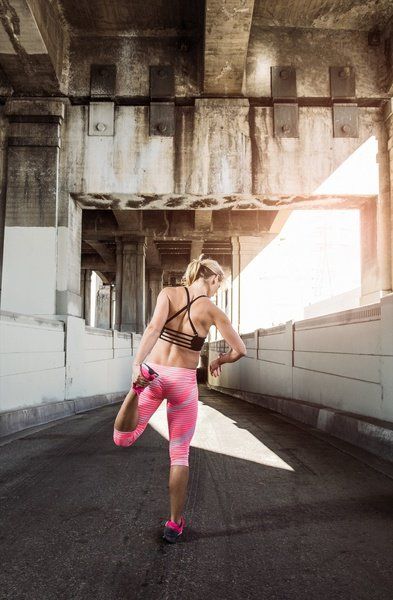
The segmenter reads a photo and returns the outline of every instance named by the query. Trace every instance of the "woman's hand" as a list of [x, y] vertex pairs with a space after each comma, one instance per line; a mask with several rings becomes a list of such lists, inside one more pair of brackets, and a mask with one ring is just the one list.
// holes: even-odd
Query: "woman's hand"
[[210, 363], [209, 370], [210, 368], [210, 373], [211, 375], [216, 377], [220, 375], [221, 371], [221, 364], [219, 360], [222, 355], [223, 357], [223, 353], [220, 353], [218, 357]]
[[149, 380], [145, 379], [142, 375], [140, 371], [140, 363], [136, 363], [133, 365], [132, 374], [132, 381], [131, 388], [134, 383], [142, 387], [146, 387], [150, 382]]

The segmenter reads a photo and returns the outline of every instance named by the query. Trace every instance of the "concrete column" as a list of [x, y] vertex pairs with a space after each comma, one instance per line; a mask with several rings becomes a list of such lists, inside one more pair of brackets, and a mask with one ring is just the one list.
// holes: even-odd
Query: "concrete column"
[[103, 285], [97, 290], [96, 309], [96, 327], [104, 329], [110, 329], [110, 285]]
[[383, 292], [387, 293], [393, 289], [393, 100], [391, 97], [384, 106], [384, 114], [385, 126], [384, 131], [386, 135], [379, 143], [378, 157], [380, 177], [379, 184], [380, 184], [379, 203], [381, 206], [381, 218], [383, 231], [383, 235], [381, 245], [381, 254], [383, 257], [383, 267], [381, 275], [381, 284]]
[[88, 269], [81, 269], [81, 287], [82, 309], [82, 316], [85, 320], [85, 324], [91, 326], [91, 282], [92, 270]]
[[[59, 184], [59, 156], [61, 125], [64, 117], [65, 107], [63, 100], [53, 99], [9, 99], [6, 104], [5, 113], [9, 120], [7, 163], [7, 179], [1, 309], [39, 316], [51, 317], [57, 313], [56, 293]], [[80, 278], [80, 265], [75, 274], [75, 283], [79, 294]]]
[[115, 314], [115, 285], [112, 284], [110, 287], [110, 328], [113, 329], [115, 328], [114, 318]]
[[122, 298], [122, 288], [123, 266], [123, 242], [120, 238], [116, 238], [116, 266], [115, 289], [115, 323], [114, 327], [116, 330], [121, 331]]
[[377, 242], [378, 238], [377, 215], [377, 207], [376, 203], [371, 201], [360, 209], [360, 232], [361, 254], [361, 291], [360, 304], [363, 305], [373, 303], [379, 300], [380, 296], [380, 275], [378, 261], [378, 257]]
[[145, 261], [146, 245], [145, 238], [142, 240], [123, 240], [122, 282], [121, 301], [121, 318], [120, 331], [131, 331], [137, 333], [143, 333], [146, 324], [145, 307]]
[[236, 331], [239, 331], [240, 317], [240, 251], [239, 236], [231, 236], [232, 248], [232, 264], [231, 285], [230, 308], [230, 317], [232, 325]]
[[250, 264], [253, 260], [276, 236], [276, 234], [268, 233], [264, 233], [257, 236], [238, 236], [238, 266], [239, 270], [238, 283], [238, 309], [237, 307], [239, 333], [248, 333], [259, 326], [258, 315], [258, 297], [254, 291], [259, 288], [256, 285], [256, 280], [259, 274], [256, 265]]
[[159, 293], [163, 287], [163, 269], [155, 267], [151, 267], [148, 271], [148, 292], [150, 299], [147, 303], [148, 310], [147, 315], [147, 322], [150, 322], [157, 302], [157, 297]]

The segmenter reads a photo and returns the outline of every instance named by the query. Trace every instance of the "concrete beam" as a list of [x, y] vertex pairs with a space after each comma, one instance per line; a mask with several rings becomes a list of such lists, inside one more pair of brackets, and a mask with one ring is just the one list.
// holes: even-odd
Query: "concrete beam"
[[191, 243], [190, 256], [190, 260], [193, 260], [198, 258], [201, 253], [202, 255], [204, 240], [193, 240]]
[[245, 66], [254, 5], [254, 0], [206, 0], [205, 23], [204, 77], [204, 92], [208, 94], [242, 94], [243, 77]]
[[185, 210], [206, 209], [210, 210], [259, 209], [272, 211], [294, 209], [326, 209], [330, 208], [339, 209], [359, 208], [370, 200], [375, 200], [376, 195], [341, 195], [337, 194], [319, 195], [306, 194], [300, 195], [260, 194], [212, 194], [206, 195], [184, 194], [95, 194], [71, 193], [72, 198], [83, 208], [98, 209], [113, 209], [114, 205], [118, 209], [131, 210], [135, 209], [152, 210], [168, 209], [173, 210]]
[[201, 211], [197, 210], [195, 212], [195, 230], [201, 231], [205, 232], [212, 231], [212, 210], [205, 210]]
[[0, 2], [0, 61], [1, 67], [15, 91], [36, 94], [58, 93], [62, 91], [61, 83], [64, 59], [68, 48], [68, 35], [57, 7], [56, 3], [43, 0], [11, 0]]
[[86, 255], [82, 255], [81, 260], [81, 269], [88, 269], [93, 270], [97, 272], [101, 271], [106, 272], [115, 272], [116, 268], [116, 262], [110, 263], [105, 262], [98, 256]]
[[89, 240], [85, 239], [84, 241], [94, 249], [106, 264], [116, 263], [116, 257], [115, 252], [111, 251], [104, 243], [99, 242], [95, 240]]
[[275, 215], [272, 221], [270, 228], [270, 233], [280, 233], [282, 229], [292, 212], [291, 210], [278, 210]]
[[154, 267], [161, 268], [161, 261], [159, 252], [155, 243], [153, 237], [149, 236], [146, 239], [146, 265], [150, 268]]
[[140, 231], [142, 227], [142, 211], [132, 211], [116, 210], [112, 210], [120, 229], [126, 229], [131, 230]]
[[389, 95], [393, 95], [393, 21], [391, 21], [384, 31], [382, 35], [382, 39], [383, 45], [385, 49], [384, 57], [386, 62], [386, 73], [385, 90]]

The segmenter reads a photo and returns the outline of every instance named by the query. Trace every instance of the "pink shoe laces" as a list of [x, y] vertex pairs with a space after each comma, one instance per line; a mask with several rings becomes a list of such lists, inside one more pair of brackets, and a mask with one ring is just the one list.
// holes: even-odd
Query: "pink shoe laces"
[[185, 524], [185, 520], [183, 516], [182, 515], [180, 525], [173, 521], [169, 520], [165, 523], [166, 528], [168, 526], [172, 528], [179, 533], [181, 533]]

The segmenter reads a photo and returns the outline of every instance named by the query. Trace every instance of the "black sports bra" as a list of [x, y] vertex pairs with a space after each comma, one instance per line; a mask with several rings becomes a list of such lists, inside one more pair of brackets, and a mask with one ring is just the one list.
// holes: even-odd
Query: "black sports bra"
[[199, 336], [191, 319], [190, 312], [190, 306], [196, 299], [203, 296], [208, 297], [205, 295], [196, 296], [190, 303], [190, 298], [188, 289], [186, 286], [185, 288], [187, 295], [187, 305], [178, 311], [171, 317], [167, 319], [165, 323], [167, 323], [186, 309], [188, 310], [188, 315], [191, 326], [194, 332], [194, 335], [186, 333], [169, 328], [164, 325], [159, 336], [159, 338], [179, 346], [198, 351], [201, 350], [207, 336], [203, 337]]

